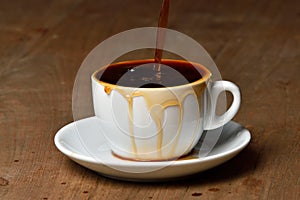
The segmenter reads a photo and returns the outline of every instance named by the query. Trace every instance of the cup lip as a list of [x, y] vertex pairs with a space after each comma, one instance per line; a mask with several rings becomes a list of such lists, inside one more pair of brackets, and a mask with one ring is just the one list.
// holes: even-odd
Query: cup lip
[[141, 88], [137, 87], [125, 86], [113, 84], [107, 82], [101, 81], [97, 78], [96, 79], [96, 74], [103, 69], [109, 66], [113, 65], [119, 65], [131, 63], [136, 63], [134, 64], [149, 62], [154, 62], [154, 59], [140, 59], [138, 60], [131, 60], [118, 62], [107, 65], [102, 67], [94, 72], [91, 76], [92, 80], [95, 81], [103, 86], [107, 86], [108, 87], [113, 88], [117, 87], [121, 89], [132, 89], [136, 90], [137, 89], [147, 91], [155, 90], [155, 91], [168, 89], [180, 89], [185, 87], [189, 87], [199, 85], [208, 81], [212, 74], [211, 73], [204, 65], [194, 62], [185, 60], [169, 59], [162, 59], [162, 62], [170, 62], [174, 61], [182, 63], [187, 63], [187, 62], [193, 65], [193, 66], [197, 66], [201, 68], [205, 74], [202, 78], [193, 82], [180, 85], [170, 86], [158, 88]]

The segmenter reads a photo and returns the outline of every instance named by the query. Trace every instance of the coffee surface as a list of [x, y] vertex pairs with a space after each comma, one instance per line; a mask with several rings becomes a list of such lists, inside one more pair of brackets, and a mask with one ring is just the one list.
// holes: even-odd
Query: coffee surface
[[186, 61], [168, 60], [161, 60], [161, 70], [158, 77], [157, 71], [153, 70], [153, 65], [158, 64], [153, 61], [147, 60], [142, 60], [140, 61], [132, 61], [114, 64], [110, 65], [96, 74], [96, 78], [100, 81], [116, 85], [129, 87], [150, 88], [154, 88], [169, 87], [181, 85], [194, 82], [200, 79], [204, 76], [204, 70], [198, 66], [190, 63]]

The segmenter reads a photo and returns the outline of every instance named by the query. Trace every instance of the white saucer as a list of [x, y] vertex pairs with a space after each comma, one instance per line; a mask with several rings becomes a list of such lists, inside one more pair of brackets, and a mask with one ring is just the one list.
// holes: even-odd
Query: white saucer
[[[189, 175], [209, 169], [227, 161], [239, 153], [242, 149], [246, 147], [249, 142], [251, 137], [250, 132], [239, 124], [232, 121], [224, 126], [218, 142], [208, 154], [204, 157], [198, 157], [198, 155], [194, 155], [174, 161], [146, 162], [141, 162], [125, 160], [115, 157], [105, 142], [104, 137], [101, 133], [101, 129], [97, 117], [92, 117], [74, 122], [67, 125], [60, 129], [57, 133], [54, 140], [56, 146], [60, 151], [71, 159], [83, 166], [95, 171], [103, 175], [117, 179], [140, 181], [155, 181], [175, 178]], [[199, 148], [200, 142], [195, 148]]]

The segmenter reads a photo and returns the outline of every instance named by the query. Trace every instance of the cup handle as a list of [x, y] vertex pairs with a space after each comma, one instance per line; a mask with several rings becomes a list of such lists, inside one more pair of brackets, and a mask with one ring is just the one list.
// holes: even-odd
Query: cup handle
[[[217, 81], [209, 83], [208, 82], [207, 93], [208, 93], [207, 98], [209, 100], [208, 104], [208, 108], [205, 119], [204, 125], [204, 129], [207, 130], [215, 129], [224, 125], [232, 119], [236, 114], [240, 106], [241, 98], [241, 97], [239, 89], [236, 85], [231, 82], [221, 80], [223, 81]], [[222, 91], [228, 91], [232, 93], [233, 97], [233, 101], [230, 107], [225, 113], [221, 115], [217, 115], [216, 113], [217, 101], [219, 96]]]

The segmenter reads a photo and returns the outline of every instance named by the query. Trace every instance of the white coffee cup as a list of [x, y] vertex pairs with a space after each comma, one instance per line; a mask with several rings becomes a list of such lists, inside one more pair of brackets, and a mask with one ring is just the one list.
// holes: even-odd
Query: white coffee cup
[[[121, 158], [140, 161], [159, 161], [176, 159], [189, 153], [197, 143], [201, 136], [204, 130], [214, 129], [222, 126], [228, 122], [234, 117], [238, 110], [240, 105], [240, 95], [239, 88], [233, 83], [226, 81], [217, 81], [213, 82], [210, 80], [211, 74], [208, 69], [201, 65], [196, 63], [191, 63], [202, 72], [202, 78], [193, 82], [175, 86], [156, 88], [144, 88], [123, 86], [110, 83], [99, 80], [99, 74], [105, 71], [105, 67], [92, 74], [92, 85], [93, 101], [95, 114], [99, 119], [103, 133], [113, 153]], [[233, 102], [226, 112], [220, 116], [216, 114], [217, 100], [221, 91], [227, 91], [232, 93], [233, 97]], [[131, 63], [135, 65], [141, 64], [145, 62], [154, 62], [151, 60], [144, 60], [140, 61], [130, 61], [113, 64], [114, 67], [121, 67], [126, 64]], [[184, 65], [187, 61], [175, 61]]]

